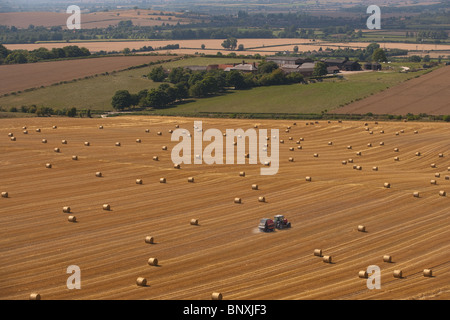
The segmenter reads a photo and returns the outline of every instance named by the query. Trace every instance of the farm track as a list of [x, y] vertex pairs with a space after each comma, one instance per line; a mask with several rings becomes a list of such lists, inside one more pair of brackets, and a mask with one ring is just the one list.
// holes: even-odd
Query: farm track
[[[372, 135], [367, 132], [363, 122], [335, 121], [305, 125], [305, 121], [265, 120], [241, 120], [203, 119], [203, 129], [252, 128], [256, 122], [260, 128], [280, 129], [280, 170], [275, 176], [260, 176], [260, 165], [183, 165], [175, 170], [169, 154], [173, 146], [168, 129], [175, 130], [175, 124], [193, 133], [193, 118], [118, 117], [102, 119], [39, 118], [33, 119], [2, 119], [0, 130], [0, 191], [9, 191], [9, 198], [0, 198], [0, 299], [27, 299], [30, 293], [39, 292], [43, 299], [192, 299], [197, 300], [210, 299], [212, 292], [221, 292], [226, 300], [243, 299], [448, 299], [450, 291], [449, 180], [445, 180], [450, 164], [450, 148], [449, 125], [444, 123], [392, 122], [368, 122]], [[283, 213], [292, 223], [291, 229], [266, 234], [256, 231], [259, 219]], [[381, 270], [381, 290], [368, 290], [365, 279], [358, 278], [358, 273], [370, 265], [378, 265]], [[81, 269], [81, 290], [68, 290], [66, 268], [77, 264]], [[317, 247], [333, 257], [333, 264], [324, 263], [312, 253]], [[61, 209], [69, 205], [78, 222], [70, 224]], [[139, 276], [147, 278], [149, 287], [139, 287], [134, 283]], [[396, 268], [403, 270], [404, 278], [396, 279], [391, 275]], [[434, 277], [424, 278], [421, 271], [432, 267]], [[149, 266], [146, 261], [151, 257], [158, 258], [160, 266]], [[146, 235], [155, 236], [155, 244], [145, 244]], [[381, 261], [384, 254], [392, 255], [392, 264]], [[188, 224], [192, 218], [200, 219], [198, 227]], [[359, 224], [366, 225], [367, 232], [356, 231]], [[8, 132], [13, 132], [18, 141], [9, 141]], [[101, 210], [104, 203], [111, 204], [111, 211]], [[303, 149], [298, 151], [296, 142], [301, 137]], [[232, 203], [235, 197], [243, 198], [242, 204]], [[447, 190], [447, 197], [438, 196], [439, 190]], [[258, 202], [258, 196], [266, 196], [267, 203]], [[344, 166], [341, 162], [351, 158], [355, 161]], [[384, 182], [391, 182], [391, 189], [383, 188]], [[413, 191], [420, 191], [420, 198], [413, 198]], [[28, 134], [22, 134], [22, 126], [28, 126]], [[362, 166], [361, 172], [352, 168], [353, 164]], [[187, 183], [187, 177], [195, 177], [195, 183]], [[161, 177], [168, 179], [166, 184], [158, 183]], [[137, 178], [144, 180], [142, 186], [135, 183]], [[251, 190], [254, 183], [259, 184], [259, 190]], [[305, 176], [312, 176], [312, 182], [305, 182]], [[102, 178], [94, 176], [97, 171], [102, 171]], [[61, 153], [54, 153], [54, 147], [60, 147]], [[437, 179], [437, 185], [430, 184], [430, 179]], [[52, 163], [52, 169], [45, 168], [46, 163]], [[239, 176], [240, 171], [246, 171], [246, 177]], [[292, 126], [289, 133], [284, 132], [288, 125]], [[71, 160], [72, 155], [77, 155], [79, 160]], [[151, 160], [157, 154], [160, 161]]]

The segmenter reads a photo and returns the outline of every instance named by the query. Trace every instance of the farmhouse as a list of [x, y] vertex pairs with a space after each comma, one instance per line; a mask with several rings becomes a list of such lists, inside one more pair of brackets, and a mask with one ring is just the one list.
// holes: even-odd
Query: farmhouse
[[354, 61], [346, 61], [342, 66], [341, 70], [348, 71], [359, 71], [361, 70], [361, 66], [358, 62]]
[[312, 76], [313, 74], [314, 69], [316, 62], [305, 62], [307, 63], [303, 63], [298, 69], [299, 74], [300, 73], [304, 76]]

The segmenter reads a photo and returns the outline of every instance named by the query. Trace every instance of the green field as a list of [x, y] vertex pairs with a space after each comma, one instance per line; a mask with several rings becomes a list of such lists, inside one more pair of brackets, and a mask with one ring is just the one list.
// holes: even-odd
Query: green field
[[[422, 71], [403, 73], [398, 72], [401, 66], [418, 67], [420, 64], [406, 63], [391, 63], [388, 70], [377, 72], [358, 72], [341, 77], [328, 79], [316, 83], [261, 87], [238, 91], [231, 90], [226, 93], [208, 98], [192, 99], [168, 108], [151, 111], [163, 115], [194, 115], [202, 113], [260, 113], [319, 114], [326, 111], [338, 112], [339, 107], [364, 98], [426, 72]], [[117, 90], [125, 89], [134, 94], [143, 89], [155, 88], [160, 85], [144, 77], [154, 66], [130, 70], [40, 89], [0, 98], [0, 107], [6, 110], [13, 106], [19, 108], [23, 105], [47, 106], [56, 109], [62, 109], [75, 107], [79, 110], [90, 109], [94, 111], [112, 111], [111, 98]], [[225, 58], [214, 58], [196, 57], [162, 64], [167, 69], [179, 66], [241, 62], [240, 60]]]

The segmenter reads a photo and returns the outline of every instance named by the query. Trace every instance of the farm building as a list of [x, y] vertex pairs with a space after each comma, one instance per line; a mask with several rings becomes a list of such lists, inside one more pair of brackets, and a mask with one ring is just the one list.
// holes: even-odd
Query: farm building
[[344, 63], [341, 69], [341, 70], [348, 71], [359, 71], [361, 70], [361, 66], [358, 62], [349, 60]]
[[381, 70], [382, 68], [380, 63], [372, 62], [368, 62], [363, 65], [363, 66], [365, 70], [375, 70], [373, 71]]
[[340, 72], [340, 69], [336, 66], [329, 66], [331, 67], [327, 67], [327, 73], [330, 74], [335, 74]]
[[287, 65], [300, 65], [306, 62], [312, 62], [312, 60], [307, 58], [291, 57], [285, 57], [279, 56], [281, 57], [268, 57], [267, 56], [266, 61], [270, 62], [269, 61], [275, 62], [275, 63], [280, 66]]
[[322, 61], [329, 67], [336, 66], [341, 70], [342, 70], [344, 65], [348, 60], [348, 58], [343, 58], [345, 59], [323, 59]]
[[258, 70], [258, 66], [257, 68], [256, 63], [249, 64], [241, 63], [243, 64], [239, 64], [232, 67], [228, 67], [223, 70], [227, 71], [236, 70], [243, 72], [251, 72], [253, 73], [257, 71]]
[[308, 63], [304, 63], [298, 68], [298, 72], [299, 72], [304, 76], [312, 76], [313, 74], [314, 69], [316, 62], [306, 62]]

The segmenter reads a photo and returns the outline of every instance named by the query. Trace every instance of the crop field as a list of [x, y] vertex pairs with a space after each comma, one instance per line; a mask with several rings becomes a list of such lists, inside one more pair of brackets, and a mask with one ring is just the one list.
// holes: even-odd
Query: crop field
[[86, 59], [81, 59], [58, 61], [8, 65], [0, 65], [0, 72], [2, 76], [0, 78], [0, 94], [2, 94], [50, 85], [64, 81], [69, 81], [108, 72], [123, 70], [130, 67], [145, 64], [152, 62], [172, 59], [175, 57], [163, 56], [138, 56], [122, 56], [98, 58]]
[[445, 115], [450, 114], [450, 66], [446, 66], [418, 78], [414, 78], [399, 85], [379, 93], [371, 96], [366, 99], [358, 101], [339, 109], [339, 113], [355, 113], [364, 114], [370, 112], [380, 114], [396, 114], [405, 115], [408, 113], [416, 114], [425, 113], [432, 115]]
[[[181, 24], [191, 23], [197, 21], [194, 19], [181, 17], [179, 13], [169, 12], [164, 12], [162, 16], [160, 11], [140, 9], [136, 10], [116, 10], [100, 12], [86, 13], [81, 13], [81, 23], [83, 29], [100, 28], [105, 28], [109, 26], [116, 26], [122, 21], [132, 21], [134, 25], [147, 26], [159, 26], [164, 23], [168, 25], [175, 25], [179, 22]], [[53, 27], [59, 26], [66, 29], [66, 21], [71, 15], [64, 12], [5, 12], [0, 14], [0, 25], [13, 26], [20, 28], [28, 28], [30, 24], [36, 26]]]
[[[171, 151], [178, 141], [171, 141], [169, 130], [176, 130], [176, 125], [194, 135], [194, 118], [160, 117], [119, 117], [99, 119], [50, 118], [0, 119], [0, 191], [9, 193], [0, 198], [0, 280], [0, 299], [27, 300], [32, 293], [40, 293], [42, 300], [63, 299], [97, 299], [210, 300], [213, 292], [221, 292], [224, 300], [377, 299], [450, 299], [450, 219], [448, 213], [450, 202], [450, 147], [449, 124], [418, 122], [315, 122], [275, 120], [237, 120], [211, 119], [203, 120], [203, 129], [243, 129], [270, 130], [269, 152], [280, 138], [278, 174], [266, 176], [260, 175], [261, 164], [183, 164], [177, 169], [171, 159]], [[259, 220], [282, 213], [292, 224], [292, 228], [266, 233], [258, 231]], [[373, 264], [381, 269], [380, 289], [369, 290], [364, 279], [357, 275]], [[69, 275], [66, 268], [75, 265], [81, 269], [81, 290], [69, 290], [66, 285]], [[329, 264], [313, 254], [316, 248], [332, 258]], [[138, 277], [146, 278], [147, 286], [135, 285]], [[423, 269], [432, 269], [432, 277], [424, 276]], [[395, 270], [402, 270], [402, 278], [393, 277]], [[157, 266], [147, 264], [152, 257], [158, 260]], [[391, 262], [383, 262], [383, 255], [391, 255]], [[145, 243], [146, 236], [153, 236], [153, 243]], [[76, 222], [68, 222], [68, 216], [76, 216]], [[198, 219], [198, 225], [190, 225], [191, 219]], [[365, 227], [364, 233], [357, 230], [360, 225]], [[62, 212], [67, 205], [71, 213]]]

